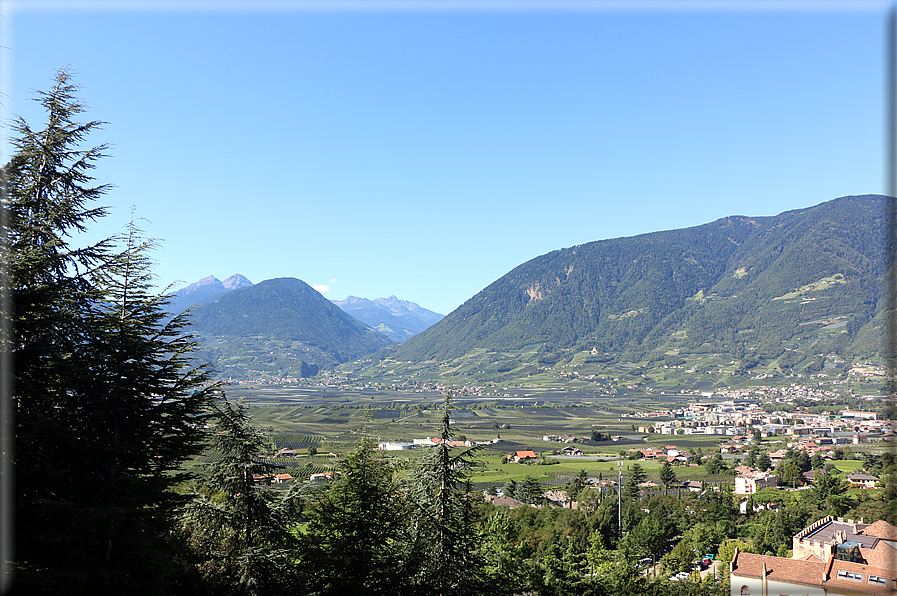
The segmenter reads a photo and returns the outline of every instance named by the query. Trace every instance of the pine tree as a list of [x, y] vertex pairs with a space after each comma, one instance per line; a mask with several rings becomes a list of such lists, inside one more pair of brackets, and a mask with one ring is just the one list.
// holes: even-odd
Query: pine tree
[[216, 430], [209, 448], [214, 461], [208, 464], [201, 483], [194, 492], [181, 517], [177, 539], [189, 545], [181, 560], [181, 572], [186, 578], [184, 593], [194, 593], [195, 587], [200, 586], [215, 594], [254, 595], [276, 593], [293, 580], [291, 555], [297, 545], [289, 531], [298, 495], [292, 490], [281, 497], [263, 485], [264, 480], [278, 470], [276, 466], [258, 457], [269, 441], [260, 429], [252, 425], [244, 407], [224, 398], [211, 405]]
[[666, 494], [670, 486], [677, 481], [677, 476], [671, 465], [668, 461], [664, 461], [660, 468], [660, 481], [664, 488], [664, 494]]
[[581, 468], [577, 475], [570, 480], [566, 485], [567, 496], [567, 500], [571, 502], [575, 501], [578, 497], [579, 493], [584, 489], [588, 482], [588, 475], [586, 471]]
[[519, 491], [522, 497], [521, 500], [529, 504], [538, 505], [544, 501], [544, 487], [536, 475], [527, 475], [522, 482]]
[[474, 463], [473, 455], [479, 448], [474, 447], [452, 454], [449, 442], [454, 435], [450, 418], [452, 408], [451, 393], [446, 393], [439, 444], [429, 449], [413, 471], [414, 483], [410, 492], [412, 500], [419, 506], [414, 524], [418, 527], [417, 548], [423, 558], [415, 584], [430, 593], [440, 596], [481, 594], [485, 591], [485, 562], [478, 548], [481, 537], [477, 529], [469, 469]]
[[302, 539], [302, 564], [308, 571], [309, 593], [338, 595], [351, 594], [363, 595], [374, 594], [397, 595], [407, 591], [408, 559], [409, 552], [406, 503], [399, 495], [392, 464], [374, 457], [372, 440], [365, 436], [358, 448], [347, 456], [340, 466], [340, 477], [327, 489], [313, 493], [305, 510], [310, 519]]
[[505, 496], [517, 499], [520, 490], [519, 485], [514, 479], [510, 479], [505, 485], [502, 492]]
[[629, 475], [624, 484], [623, 491], [624, 498], [633, 499], [638, 499], [640, 495], [640, 490], [638, 485], [646, 481], [647, 477], [643, 469], [639, 463], [634, 463], [629, 471]]
[[3, 206], [7, 214], [7, 284], [3, 292], [13, 294], [12, 335], [7, 341], [14, 368], [13, 398], [16, 412], [16, 578], [19, 589], [33, 593], [165, 593], [169, 559], [160, 539], [167, 531], [178, 462], [195, 452], [201, 432], [190, 418], [200, 414], [208, 400], [208, 378], [203, 368], [191, 368], [189, 357], [195, 346], [185, 331], [188, 320], [165, 313], [167, 298], [150, 294], [152, 241], [143, 241], [133, 220], [122, 238], [109, 239], [81, 249], [69, 244], [107, 211], [88, 205], [106, 193], [108, 186], [94, 185], [90, 173], [106, 146], [79, 149], [87, 135], [102, 125], [99, 121], [80, 123], [75, 120], [84, 110], [67, 71], [58, 71], [53, 89], [37, 96], [47, 113], [46, 127], [34, 132], [21, 117], [13, 123], [15, 153], [4, 169]]

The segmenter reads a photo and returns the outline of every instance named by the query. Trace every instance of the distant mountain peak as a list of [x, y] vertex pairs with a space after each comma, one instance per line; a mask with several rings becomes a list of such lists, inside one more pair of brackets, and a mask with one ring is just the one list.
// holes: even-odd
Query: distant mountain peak
[[401, 342], [422, 331], [441, 319], [443, 315], [425, 309], [413, 302], [400, 299], [393, 295], [388, 298], [379, 298], [372, 300], [349, 295], [345, 300], [331, 300], [334, 304], [346, 312], [364, 323], [386, 335], [395, 342]]
[[222, 282], [213, 275], [209, 275], [177, 291], [176, 294], [183, 296], [187, 296], [195, 292], [208, 289], [210, 286], [217, 287], [223, 287]]
[[205, 304], [216, 300], [228, 292], [253, 285], [251, 281], [241, 274], [234, 274], [222, 282], [213, 275], [209, 275], [174, 292], [174, 299], [171, 304], [173, 310], [178, 311], [186, 308], [194, 304]]
[[250, 280], [241, 274], [235, 273], [222, 282], [224, 287], [228, 289], [233, 290], [245, 287], [252, 286], [253, 284]]
[[332, 302], [338, 306], [353, 304], [366, 304], [372, 302], [366, 298], [358, 297], [353, 295], [349, 295], [343, 300], [332, 300]]

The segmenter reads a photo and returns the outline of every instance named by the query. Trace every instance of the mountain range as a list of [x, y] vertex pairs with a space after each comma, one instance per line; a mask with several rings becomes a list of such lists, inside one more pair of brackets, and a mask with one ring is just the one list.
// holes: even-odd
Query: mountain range
[[174, 312], [180, 312], [195, 304], [205, 304], [216, 300], [223, 295], [234, 290], [254, 285], [249, 279], [239, 273], [226, 278], [223, 282], [211, 275], [204, 278], [172, 293], [172, 300], [169, 308]]
[[360, 357], [394, 342], [403, 341], [441, 319], [443, 315], [428, 310], [415, 303], [392, 296], [373, 300], [351, 296], [341, 301], [329, 301], [303, 281], [293, 278], [273, 279], [254, 284], [242, 274], [235, 274], [222, 281], [210, 275], [173, 293], [170, 309], [175, 313], [191, 307], [194, 326], [204, 345], [198, 359], [214, 363], [220, 374], [233, 378], [282, 376], [304, 377], [314, 375], [320, 369]]
[[532, 372], [531, 366], [549, 368], [571, 362], [632, 366], [656, 363], [680, 366], [708, 354], [737, 365], [742, 373], [773, 369], [783, 372], [820, 370], [842, 361], [880, 358], [885, 344], [886, 212], [896, 201], [879, 195], [847, 196], [810, 207], [762, 217], [735, 215], [693, 227], [597, 241], [556, 250], [525, 262], [492, 283], [445, 317], [394, 297], [374, 300], [352, 297], [333, 303], [299, 279], [283, 278], [252, 285], [240, 275], [221, 282], [209, 277], [185, 289], [183, 299], [219, 294], [215, 302], [195, 307], [196, 326], [206, 345], [205, 356], [230, 376], [306, 376], [333, 366], [359, 373], [379, 367], [392, 378], [428, 368], [438, 376], [461, 367], [506, 380]]
[[894, 200], [878, 195], [842, 197], [816, 206], [765, 217], [732, 216], [694, 227], [599, 241], [557, 250], [523, 263], [482, 290], [432, 327], [379, 355], [399, 363], [442, 363], [488, 353], [487, 364], [510, 359], [498, 367], [507, 371], [521, 363], [506, 353], [529, 351], [541, 364], [551, 365], [585, 351], [594, 359], [628, 363], [717, 352], [741, 363], [745, 371], [771, 363], [791, 369], [822, 365], [819, 357], [859, 359], [880, 356], [884, 345], [884, 286], [886, 267], [886, 208], [894, 208]]
[[399, 299], [394, 295], [387, 298], [378, 298], [373, 300], [352, 296], [348, 296], [345, 300], [333, 301], [339, 308], [390, 338], [393, 342], [400, 343], [421, 332], [443, 318], [445, 316], [426, 309], [413, 302]]
[[265, 376], [313, 376], [319, 369], [358, 358], [391, 344], [391, 340], [340, 309], [316, 290], [301, 280], [293, 278], [277, 278], [225, 293], [214, 302], [194, 306], [192, 318], [203, 347], [198, 356], [201, 360], [212, 362], [221, 376], [238, 378]]

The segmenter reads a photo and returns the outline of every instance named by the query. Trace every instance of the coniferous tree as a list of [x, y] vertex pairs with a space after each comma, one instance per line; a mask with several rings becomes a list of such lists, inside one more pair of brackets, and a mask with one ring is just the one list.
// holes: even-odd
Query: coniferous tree
[[522, 497], [520, 500], [532, 505], [540, 505], [544, 500], [544, 488], [542, 484], [535, 475], [527, 475], [522, 482], [519, 491]]
[[211, 457], [215, 458], [208, 466], [204, 478], [183, 511], [177, 538], [190, 546], [181, 557], [181, 572], [190, 582], [180, 591], [194, 595], [198, 587], [217, 594], [252, 595], [276, 593], [294, 581], [291, 555], [297, 544], [289, 530], [295, 508], [296, 491], [291, 490], [281, 497], [266, 487], [265, 482], [278, 468], [258, 457], [269, 441], [261, 429], [252, 425], [244, 407], [224, 399], [211, 404], [216, 426], [211, 445]]
[[75, 120], [84, 110], [67, 71], [58, 71], [54, 87], [37, 98], [48, 115], [44, 129], [35, 132], [21, 117], [13, 123], [15, 153], [3, 169], [3, 206], [7, 214], [5, 260], [8, 266], [4, 292], [13, 294], [12, 336], [5, 339], [14, 364], [13, 395], [16, 415], [16, 584], [24, 593], [165, 593], [170, 560], [160, 540], [168, 525], [178, 461], [194, 453], [201, 432], [193, 422], [209, 400], [205, 370], [191, 368], [189, 357], [195, 346], [185, 331], [188, 320], [166, 314], [167, 298], [151, 294], [151, 242], [142, 241], [133, 220], [124, 238], [109, 239], [84, 248], [73, 248], [73, 239], [106, 213], [105, 208], [89, 206], [109, 189], [94, 184], [90, 172], [106, 147], [80, 148], [87, 135], [102, 125], [97, 121], [80, 123]]
[[566, 486], [567, 496], [567, 500], [571, 502], [576, 500], [579, 494], [586, 486], [588, 482], [588, 475], [586, 471], [581, 468], [577, 475], [568, 482]]
[[639, 463], [633, 463], [628, 476], [624, 484], [623, 493], [624, 498], [633, 499], [638, 499], [640, 492], [638, 485], [646, 481], [647, 477], [643, 469]]
[[525, 562], [519, 545], [513, 543], [514, 531], [509, 514], [510, 510], [505, 508], [497, 508], [486, 521], [482, 539], [479, 545], [479, 549], [486, 561], [485, 572], [486, 580], [490, 589], [489, 593], [497, 596], [503, 594], [516, 594], [521, 592], [521, 570]]
[[707, 473], [711, 475], [719, 474], [725, 472], [728, 468], [720, 453], [716, 453], [713, 457], [708, 460], [705, 465], [707, 470]]
[[664, 488], [664, 494], [666, 494], [670, 486], [677, 481], [676, 473], [668, 461], [664, 461], [660, 469], [660, 481]]
[[503, 493], [505, 496], [517, 499], [519, 490], [519, 483], [512, 479], [510, 479], [505, 485], [503, 489]]
[[409, 548], [405, 521], [407, 517], [406, 504], [399, 494], [392, 464], [374, 457], [372, 441], [366, 436], [357, 449], [348, 455], [340, 467], [340, 477], [326, 490], [317, 491], [310, 496], [306, 512], [310, 520], [302, 538], [302, 563], [307, 570], [309, 593], [324, 595], [373, 594], [397, 595], [407, 591], [407, 577], [410, 573]]
[[415, 582], [418, 587], [438, 596], [481, 594], [485, 591], [485, 562], [478, 547], [481, 538], [476, 523], [469, 468], [474, 464], [473, 455], [479, 447], [472, 447], [453, 454], [449, 443], [454, 435], [450, 418], [452, 406], [451, 393], [446, 393], [439, 444], [427, 450], [414, 469], [411, 498], [418, 506], [415, 522], [418, 532], [416, 538], [418, 552], [423, 555], [420, 570]]

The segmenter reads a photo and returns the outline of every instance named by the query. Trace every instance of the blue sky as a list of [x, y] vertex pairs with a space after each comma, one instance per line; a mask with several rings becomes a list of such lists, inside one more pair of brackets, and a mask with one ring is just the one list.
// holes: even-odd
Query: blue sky
[[293, 276], [328, 290], [328, 298], [397, 296], [445, 314], [521, 263], [552, 250], [597, 240], [698, 225], [729, 215], [772, 215], [851, 194], [885, 193], [885, 23], [889, 2], [565, 2], [558, 8], [528, 2], [272, 2], [260, 4], [210, 2], [45, 2], [0, 0], [0, 65], [4, 122], [17, 113], [37, 128], [43, 121], [32, 91], [49, 88], [57, 68], [70, 67], [89, 111], [84, 117], [109, 123], [89, 141], [111, 144], [110, 156], [95, 171], [98, 182], [116, 185], [103, 202], [113, 210], [82, 242], [112, 234], [126, 225], [133, 203], [147, 233], [164, 241], [155, 255], [160, 285], [242, 273], [254, 281]]

